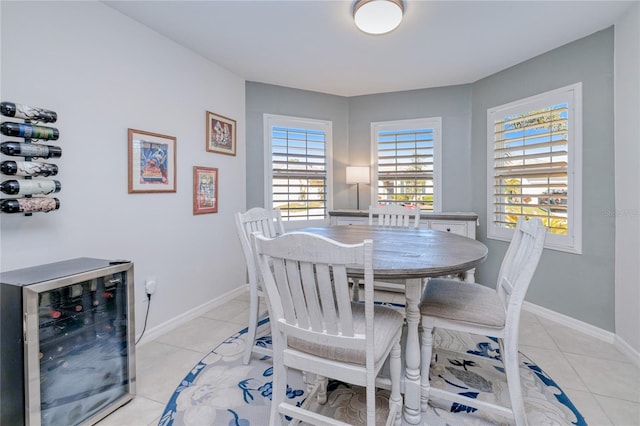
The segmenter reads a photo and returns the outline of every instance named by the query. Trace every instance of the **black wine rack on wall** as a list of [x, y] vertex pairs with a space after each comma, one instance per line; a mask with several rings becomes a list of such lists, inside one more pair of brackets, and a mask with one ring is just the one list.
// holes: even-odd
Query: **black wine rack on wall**
[[0, 102], [0, 114], [12, 120], [0, 122], [0, 133], [5, 136], [22, 139], [20, 140], [4, 140], [0, 145], [0, 152], [6, 156], [0, 164], [0, 173], [11, 178], [0, 182], [0, 191], [5, 195], [13, 196], [15, 198], [1, 198], [0, 203], [0, 210], [4, 213], [21, 213], [27, 216], [31, 216], [33, 212], [47, 212], [59, 209], [60, 205], [59, 199], [48, 195], [61, 191], [61, 181], [49, 178], [58, 174], [58, 166], [47, 161], [61, 157], [63, 151], [59, 146], [49, 145], [50, 141], [56, 141], [59, 137], [58, 129], [48, 125], [57, 121], [57, 112], [38, 107], [34, 107], [12, 102]]

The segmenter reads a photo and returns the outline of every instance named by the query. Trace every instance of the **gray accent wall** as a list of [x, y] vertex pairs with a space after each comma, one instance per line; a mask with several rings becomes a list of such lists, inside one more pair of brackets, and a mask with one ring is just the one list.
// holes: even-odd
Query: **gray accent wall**
[[[467, 211], [471, 210], [470, 175], [470, 155], [471, 85], [460, 85], [437, 88], [369, 95], [349, 98], [349, 160], [353, 165], [371, 164], [371, 122], [438, 117], [442, 117], [442, 211]], [[371, 202], [371, 188], [367, 185], [363, 185], [360, 192], [360, 207], [366, 209]]]
[[[613, 28], [609, 28], [544, 54], [471, 84], [346, 98], [337, 96], [251, 82], [246, 82], [247, 184], [247, 208], [264, 205], [263, 113], [267, 113], [328, 120], [333, 121], [334, 208], [356, 208], [355, 187], [345, 185], [345, 166], [371, 164], [370, 136], [370, 122], [442, 116], [443, 170], [443, 211], [474, 211], [479, 214], [480, 224], [477, 235], [489, 248], [489, 259], [477, 269], [476, 277], [479, 282], [494, 287], [500, 264], [508, 246], [508, 242], [486, 239], [487, 201], [486, 193], [487, 153], [486, 129], [487, 109], [493, 107], [579, 82], [583, 84], [583, 254], [579, 255], [546, 249], [528, 293], [526, 301], [609, 331], [614, 332], [614, 216], [613, 143], [614, 139], [613, 110]], [[362, 185], [360, 192], [360, 206], [365, 209], [371, 201], [369, 185]]]
[[583, 105], [583, 179], [582, 228], [583, 251], [581, 255], [546, 249], [543, 255], [526, 297], [527, 301], [609, 331], [614, 332], [614, 216], [614, 133], [613, 76], [614, 31], [611, 27], [517, 65], [474, 83], [472, 96], [471, 185], [473, 197], [472, 207], [481, 217], [479, 237], [489, 248], [490, 258], [478, 268], [477, 279], [487, 283], [495, 283], [501, 259], [506, 251], [508, 243], [486, 239], [487, 198], [486, 194], [487, 152], [487, 109], [582, 81]]
[[[332, 121], [334, 170], [340, 168], [335, 166], [345, 163], [348, 156], [348, 111], [347, 98], [333, 95], [253, 82], [246, 82], [246, 138], [247, 148], [246, 165], [247, 181], [246, 208], [264, 207], [264, 145], [263, 118], [264, 114], [272, 114], [321, 120]], [[344, 190], [345, 184], [344, 165], [341, 175], [334, 171], [334, 206], [343, 206], [348, 202], [342, 198], [346, 195]]]
[[[334, 209], [356, 209], [356, 192], [353, 185], [345, 185], [345, 166], [350, 165], [371, 165], [371, 146], [370, 127], [372, 122], [435, 117], [442, 117], [443, 161], [443, 211], [467, 211], [471, 210], [470, 174], [471, 85], [466, 85], [369, 95], [350, 98], [253, 82], [246, 82], [247, 136], [247, 208], [264, 205], [264, 152], [263, 117], [265, 113], [326, 120], [333, 120], [333, 133]], [[371, 186], [362, 184], [360, 188], [360, 209], [366, 209], [371, 201]]]

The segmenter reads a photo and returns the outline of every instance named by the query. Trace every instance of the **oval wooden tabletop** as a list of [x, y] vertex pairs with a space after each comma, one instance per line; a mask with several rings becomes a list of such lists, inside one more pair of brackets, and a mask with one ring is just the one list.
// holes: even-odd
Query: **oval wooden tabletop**
[[486, 246], [479, 241], [466, 237], [446, 232], [420, 228], [410, 228], [358, 225], [314, 227], [300, 229], [295, 232], [307, 232], [320, 235], [347, 244], [361, 243], [365, 239], [373, 240], [374, 252], [373, 257], [375, 278], [411, 278], [432, 277], [458, 273], [474, 268], [486, 259], [488, 251]]

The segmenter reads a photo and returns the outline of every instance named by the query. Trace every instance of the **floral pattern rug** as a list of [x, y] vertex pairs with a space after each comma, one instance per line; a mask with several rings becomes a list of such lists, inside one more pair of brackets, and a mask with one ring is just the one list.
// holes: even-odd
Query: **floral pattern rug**
[[[186, 426], [227, 425], [232, 426], [267, 425], [269, 416], [273, 372], [270, 358], [254, 354], [249, 365], [242, 364], [247, 328], [229, 338], [204, 357], [183, 379], [168, 402], [159, 422], [159, 426]], [[436, 387], [445, 387], [474, 398], [500, 402], [508, 405], [509, 397], [503, 370], [490, 360], [499, 358], [498, 342], [487, 337], [466, 335], [437, 330], [435, 352], [437, 361], [431, 368], [431, 384]], [[586, 425], [585, 420], [566, 395], [551, 378], [533, 362], [521, 354], [520, 372], [528, 423], [532, 425]], [[506, 425], [513, 421], [493, 413], [447, 401], [431, 400], [427, 412], [423, 414], [423, 424], [434, 425]], [[366, 402], [363, 388], [330, 380], [328, 402], [321, 406], [316, 404], [314, 409], [354, 425], [365, 424]], [[286, 396], [296, 404], [301, 404], [307, 391], [301, 373], [291, 370]], [[380, 390], [377, 394], [376, 408], [379, 412], [378, 418], [383, 422], [388, 412], [388, 391]], [[271, 345], [270, 329], [267, 318], [260, 322], [257, 345], [267, 347]]]

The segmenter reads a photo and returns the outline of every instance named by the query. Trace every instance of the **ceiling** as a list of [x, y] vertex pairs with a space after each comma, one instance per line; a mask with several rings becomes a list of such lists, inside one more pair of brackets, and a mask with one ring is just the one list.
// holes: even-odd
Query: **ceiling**
[[104, 3], [247, 80], [344, 96], [351, 96], [470, 83], [545, 52], [608, 27], [632, 5], [634, 1], [479, 1], [452, 1], [404, 0], [405, 10], [404, 20], [394, 32], [378, 36], [367, 35], [356, 29], [352, 18], [353, 0], [284, 0], [134, 1], [117, 0]]

